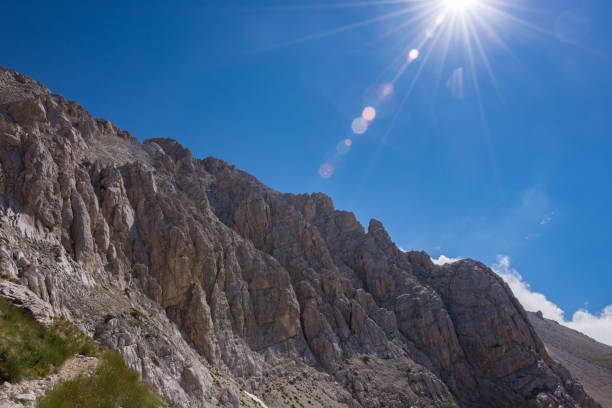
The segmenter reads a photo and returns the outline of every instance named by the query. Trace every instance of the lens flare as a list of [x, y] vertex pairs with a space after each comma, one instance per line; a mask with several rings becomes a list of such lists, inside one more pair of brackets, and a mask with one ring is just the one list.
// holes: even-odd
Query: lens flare
[[334, 168], [331, 164], [327, 163], [323, 163], [320, 167], [318, 171], [320, 177], [324, 179], [328, 179], [332, 177], [334, 172]]
[[408, 55], [408, 62], [412, 62], [418, 58], [420, 54], [419, 50], [415, 48], [410, 51]]
[[370, 106], [367, 106], [362, 112], [362, 118], [369, 122], [373, 121], [375, 119], [376, 115], [376, 109]]
[[345, 155], [349, 152], [351, 148], [350, 144], [346, 144], [346, 140], [342, 140], [338, 142], [336, 148], [337, 153], [341, 155]]
[[354, 119], [352, 123], [351, 128], [354, 133], [359, 135], [363, 134], [367, 131], [368, 127], [368, 123], [363, 117], [359, 117]]
[[[482, 66], [501, 98], [501, 92], [490, 62], [486, 46], [492, 43], [499, 48], [509, 49], [495, 26], [505, 21], [520, 25], [539, 33], [556, 34], [513, 14], [514, 6], [510, 0], [363, 0], [322, 6], [334, 8], [374, 7], [382, 9], [385, 3], [391, 5], [391, 11], [371, 16], [363, 20], [317, 32], [289, 41], [280, 43], [271, 48], [279, 48], [303, 42], [318, 40], [382, 23], [392, 23], [377, 36], [367, 42], [367, 47], [393, 36], [396, 40], [390, 42], [390, 50], [395, 52], [391, 61], [373, 80], [364, 93], [364, 109], [351, 123], [352, 137], [366, 133], [375, 119], [380, 130], [379, 147], [375, 151], [360, 186], [364, 185], [406, 104], [410, 101], [416, 84], [426, 78], [433, 79], [431, 86], [433, 95], [437, 95], [438, 89], [445, 84], [452, 97], [460, 100], [470, 97], [476, 97], [480, 111], [480, 119], [487, 138], [486, 121], [479, 83]], [[577, 32], [588, 30], [589, 20], [578, 16], [573, 18], [566, 17], [557, 24], [557, 34], [561, 40], [568, 40]], [[325, 179], [332, 177], [337, 163], [352, 145], [353, 141], [348, 139], [337, 140], [332, 162], [322, 163], [318, 170], [319, 175]], [[463, 66], [453, 69], [448, 74], [449, 63], [454, 60], [460, 61]], [[438, 77], [422, 76], [427, 69]], [[432, 67], [432, 62], [440, 65]]]
[[389, 83], [385, 83], [378, 88], [378, 92], [377, 93], [380, 100], [385, 100], [392, 96], [394, 92], [394, 88], [393, 84]]

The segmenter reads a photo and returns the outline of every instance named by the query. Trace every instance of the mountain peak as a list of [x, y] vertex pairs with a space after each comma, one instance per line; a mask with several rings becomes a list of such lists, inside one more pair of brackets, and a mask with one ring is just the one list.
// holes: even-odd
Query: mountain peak
[[297, 195], [277, 192], [219, 159], [194, 160], [189, 149], [172, 139], [150, 139], [142, 143], [108, 121], [92, 118], [86, 110], [13, 71], [0, 71], [0, 212], [4, 240], [0, 242], [1, 271], [14, 271], [11, 278], [48, 305], [55, 315], [72, 320], [105, 346], [116, 350], [160, 393], [181, 407], [234, 406], [242, 388], [262, 397], [268, 406], [287, 406], [288, 392], [312, 395], [318, 406], [351, 407], [403, 407], [408, 406], [465, 407], [597, 407], [584, 391], [551, 360], [511, 290], [485, 265], [467, 261], [436, 267], [424, 252], [403, 253], [395, 246], [380, 221], [370, 220], [367, 235], [352, 213], [335, 210], [331, 198], [321, 193]]

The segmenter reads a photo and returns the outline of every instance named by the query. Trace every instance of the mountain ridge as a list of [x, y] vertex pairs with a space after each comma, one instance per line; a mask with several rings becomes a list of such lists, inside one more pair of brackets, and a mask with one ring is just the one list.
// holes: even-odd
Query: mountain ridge
[[[372, 219], [366, 231], [352, 213], [336, 210], [325, 194], [282, 194], [260, 183], [256, 178], [217, 158], [194, 159], [190, 151], [171, 138], [140, 141], [106, 120], [92, 118], [86, 110], [23, 75], [0, 67], [0, 187], [4, 241], [0, 259], [4, 277], [18, 281], [24, 294], [34, 293], [55, 315], [71, 319], [100, 342], [120, 352], [128, 363], [163, 395], [180, 406], [239, 406], [241, 388], [262, 396], [268, 406], [286, 406], [287, 388], [296, 394], [311, 389], [313, 403], [321, 406], [550, 407], [559, 406], [598, 407], [566, 370], [550, 358], [526, 314], [504, 281], [483, 264], [469, 259], [437, 267], [425, 252], [403, 252], [397, 248], [380, 222]], [[97, 298], [83, 300], [97, 291]]]
[[591, 338], [580, 332], [562, 325], [555, 321], [544, 318], [541, 314], [529, 312], [528, 316], [532, 324], [545, 344], [547, 351], [552, 358], [567, 367], [573, 377], [580, 381], [588, 393], [601, 403], [603, 408], [612, 408], [612, 348]]

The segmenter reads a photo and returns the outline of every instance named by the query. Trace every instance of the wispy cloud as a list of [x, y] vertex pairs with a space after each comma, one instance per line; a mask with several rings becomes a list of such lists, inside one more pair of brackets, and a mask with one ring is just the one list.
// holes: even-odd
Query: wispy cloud
[[492, 269], [503, 278], [510, 287], [516, 297], [526, 310], [531, 311], [541, 311], [544, 317], [554, 320], [566, 326], [579, 331], [605, 344], [612, 346], [612, 305], [605, 307], [598, 316], [591, 313], [585, 309], [581, 309], [574, 313], [571, 320], [567, 321], [564, 316], [564, 311], [554, 303], [547, 299], [544, 294], [532, 291], [529, 284], [525, 282], [522, 276], [511, 266], [510, 257], [503, 255], [498, 255], [498, 263], [492, 265]]
[[463, 258], [456, 257], [458, 258], [451, 258], [447, 257], [444, 255], [440, 255], [437, 259], [431, 258], [432, 262], [437, 265], [442, 265], [458, 261], [462, 259]]
[[540, 225], [544, 225], [549, 224], [552, 220], [555, 213], [554, 212], [550, 212], [550, 213], [544, 215], [540, 221]]

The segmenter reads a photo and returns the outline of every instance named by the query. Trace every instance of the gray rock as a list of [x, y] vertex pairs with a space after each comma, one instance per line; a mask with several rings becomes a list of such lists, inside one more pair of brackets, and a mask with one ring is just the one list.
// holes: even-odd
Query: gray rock
[[11, 103], [8, 108], [9, 115], [17, 122], [25, 125], [29, 125], [44, 121], [46, 118], [46, 114], [45, 109], [40, 100], [27, 100], [27, 99]]
[[[372, 219], [366, 230], [351, 213], [335, 210], [331, 199], [323, 194], [282, 194], [261, 184], [257, 179], [216, 158], [195, 159], [189, 150], [172, 139], [155, 139], [142, 143], [104, 119], [94, 119], [77, 103], [69, 102], [26, 77], [0, 67], [0, 130], [19, 137], [0, 145], [3, 233], [9, 234], [7, 253], [24, 252], [17, 264], [24, 286], [0, 282], [0, 292], [48, 320], [55, 314], [69, 318], [107, 347], [118, 350], [133, 369], [165, 396], [181, 407], [213, 406], [218, 402], [234, 407], [240, 400], [237, 383], [264, 396], [267, 383], [286, 384], [288, 374], [315, 382], [320, 398], [328, 406], [537, 407], [555, 406], [593, 408], [597, 405], [552, 361], [509, 288], [484, 265], [468, 260], [438, 267], [423, 252], [400, 252], [380, 222]], [[271, 406], [285, 406], [282, 398], [265, 402]], [[11, 262], [0, 251], [0, 266]]]
[[10, 301], [14, 306], [28, 310], [38, 322], [45, 325], [49, 325], [53, 323], [55, 315], [52, 307], [49, 303], [44, 301], [35, 293], [26, 287], [4, 280], [0, 280], [0, 295]]
[[4, 247], [0, 247], [0, 277], [11, 279], [18, 279], [18, 270], [16, 265], [13, 260], [11, 255]]
[[24, 393], [22, 394], [18, 394], [13, 397], [18, 401], [36, 401], [36, 396], [32, 393]]
[[232, 388], [225, 388], [222, 392], [220, 400], [224, 407], [231, 408], [240, 408], [240, 396], [238, 392]]
[[19, 146], [21, 141], [19, 135], [16, 135], [5, 132], [0, 132], [0, 141], [7, 144], [11, 146]]

